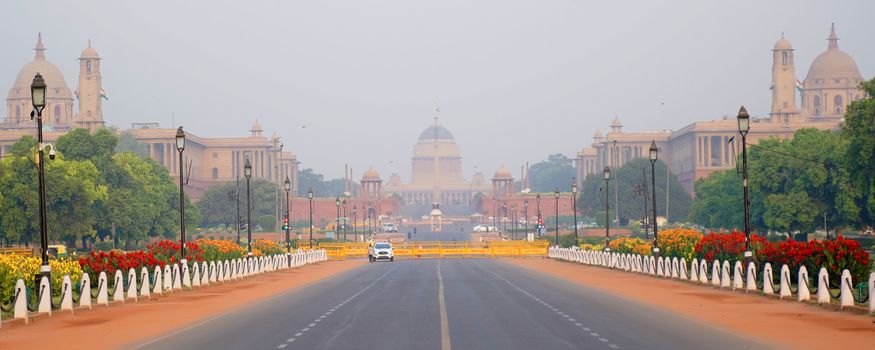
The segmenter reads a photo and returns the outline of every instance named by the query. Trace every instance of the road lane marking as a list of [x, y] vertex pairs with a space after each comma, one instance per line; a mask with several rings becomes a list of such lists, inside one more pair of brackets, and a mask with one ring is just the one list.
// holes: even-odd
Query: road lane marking
[[[556, 308], [544, 302], [529, 292], [524, 290], [504, 277], [477, 263], [475, 265], [481, 269], [489, 273], [502, 280], [507, 284], [518, 291], [547, 307], [559, 315], [573, 322], [575, 320], [568, 315]], [[580, 326], [585, 331], [589, 332], [590, 335], [605, 343], [612, 348], [615, 349], [619, 348], [616, 344], [610, 343], [608, 339], [600, 337], [599, 333], [591, 332], [591, 328], [583, 327], [579, 322], [574, 324]]]
[[451, 350], [451, 343], [449, 334], [448, 319], [445, 300], [443, 279], [441, 271], [441, 264], [440, 260], [437, 266], [437, 270], [439, 285], [439, 293], [438, 298], [440, 310], [441, 338], [441, 350]]
[[[387, 276], [390, 273], [399, 267], [394, 267], [388, 271], [359, 291], [348, 298], [347, 300], [331, 309], [320, 317], [319, 319], [315, 320], [315, 322], [319, 322], [328, 315], [332, 314], [335, 311], [341, 307], [348, 302], [357, 297]], [[294, 341], [299, 337], [316, 325], [316, 323], [310, 323], [307, 328], [303, 328], [300, 332], [294, 335], [295, 338], [290, 338], [286, 340], [286, 343], [290, 343]], [[283, 348], [288, 345], [284, 343], [285, 344], [281, 344], [276, 348]]]

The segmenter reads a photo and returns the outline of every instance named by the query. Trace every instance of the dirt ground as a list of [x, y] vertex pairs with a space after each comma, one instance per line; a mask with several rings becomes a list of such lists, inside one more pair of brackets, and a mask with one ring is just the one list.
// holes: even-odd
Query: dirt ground
[[247, 304], [328, 278], [367, 263], [361, 260], [324, 262], [295, 269], [268, 273], [229, 283], [212, 284], [192, 291], [178, 292], [137, 302], [113, 303], [109, 306], [95, 306], [92, 310], [78, 309], [74, 312], [55, 312], [52, 317], [42, 316], [31, 319], [27, 325], [20, 321], [4, 322], [0, 331], [0, 349], [115, 349], [163, 334], [195, 322], [237, 309]]
[[718, 289], [708, 286], [694, 285], [675, 280], [670, 280], [549, 259], [508, 259], [509, 263], [571, 281], [633, 301], [643, 303], [688, 317], [740, 335], [754, 337], [765, 343], [796, 349], [875, 349], [875, 317], [832, 310], [794, 301], [784, 301], [757, 295]]

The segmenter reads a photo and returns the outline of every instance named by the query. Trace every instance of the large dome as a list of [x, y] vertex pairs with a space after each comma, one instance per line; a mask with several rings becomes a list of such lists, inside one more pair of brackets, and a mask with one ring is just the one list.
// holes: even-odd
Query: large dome
[[38, 37], [37, 45], [35, 49], [36, 53], [34, 60], [24, 65], [18, 74], [14, 84], [9, 94], [10, 99], [30, 96], [30, 89], [34, 76], [39, 72], [43, 77], [47, 86], [47, 98], [72, 98], [70, 91], [60, 70], [53, 64], [45, 59], [44, 53], [45, 49], [42, 42], [41, 37]]
[[811, 65], [805, 80], [810, 80], [845, 79], [862, 79], [857, 65], [853, 58], [848, 54], [840, 50], [837, 43], [838, 39], [833, 25], [828, 41], [829, 41], [828, 49], [824, 52], [817, 56]]
[[418, 140], [422, 141], [427, 140], [434, 140], [435, 136], [435, 131], [437, 131], [437, 138], [440, 140], [454, 140], [453, 135], [444, 127], [439, 125], [437, 126], [431, 126], [424, 130], [419, 136]]

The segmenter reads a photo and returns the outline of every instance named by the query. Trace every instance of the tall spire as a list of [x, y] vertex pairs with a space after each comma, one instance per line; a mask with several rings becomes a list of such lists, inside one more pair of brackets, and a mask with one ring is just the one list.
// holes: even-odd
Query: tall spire
[[831, 32], [828, 39], [829, 44], [828, 45], [828, 49], [832, 50], [833, 49], [838, 49], [838, 45], [837, 41], [840, 39], [837, 36], [834, 23], [832, 23], [831, 26]]
[[44, 51], [46, 50], [41, 38], [41, 33], [38, 33], [38, 37], [36, 45], [34, 49], [36, 51], [35, 58], [35, 59], [44, 60], [45, 58]]

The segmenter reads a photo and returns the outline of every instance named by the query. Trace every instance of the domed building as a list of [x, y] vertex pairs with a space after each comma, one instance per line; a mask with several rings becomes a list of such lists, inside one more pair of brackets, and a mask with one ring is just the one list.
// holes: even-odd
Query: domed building
[[812, 63], [802, 85], [802, 107], [803, 115], [815, 119], [841, 119], [846, 111], [846, 107], [853, 101], [861, 99], [864, 93], [858, 88], [863, 79], [856, 63], [849, 54], [839, 49], [835, 27], [833, 23], [828, 39], [828, 45], [827, 50], [818, 55]]
[[491, 190], [485, 182], [481, 173], [475, 173], [472, 181], [466, 181], [462, 172], [462, 160], [459, 147], [451, 132], [446, 128], [438, 124], [436, 118], [435, 123], [421, 132], [414, 147], [411, 162], [412, 169], [410, 182], [406, 183], [399, 181], [397, 175], [393, 175], [392, 180], [385, 184], [385, 192], [390, 195], [397, 194], [405, 205], [404, 214], [412, 216], [428, 215], [433, 208], [433, 204], [438, 203], [443, 215], [467, 215], [475, 212], [471, 204], [476, 193], [487, 193]]
[[45, 53], [46, 49], [39, 33], [34, 49], [35, 53], [34, 59], [22, 67], [18, 73], [15, 81], [7, 94], [7, 108], [6, 119], [0, 127], [7, 129], [13, 129], [34, 128], [37, 122], [29, 117], [32, 109], [31, 86], [34, 76], [39, 72], [47, 84], [46, 97], [46, 106], [43, 112], [44, 124], [46, 129], [68, 129], [74, 127], [73, 114], [73, 95], [66, 82], [63, 75], [56, 65], [47, 60]]

